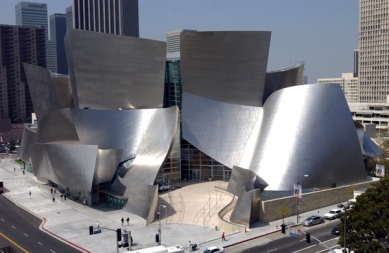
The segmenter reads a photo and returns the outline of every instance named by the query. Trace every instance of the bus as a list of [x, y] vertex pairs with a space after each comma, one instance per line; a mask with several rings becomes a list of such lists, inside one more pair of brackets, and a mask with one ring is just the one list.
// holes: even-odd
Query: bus
[[3, 182], [4, 181], [0, 180], [0, 193], [3, 193]]

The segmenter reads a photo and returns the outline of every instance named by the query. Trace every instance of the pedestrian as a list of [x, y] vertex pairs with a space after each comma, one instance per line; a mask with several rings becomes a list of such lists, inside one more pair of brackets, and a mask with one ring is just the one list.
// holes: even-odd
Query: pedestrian
[[66, 196], [66, 192], [64, 195], [64, 199], [65, 201], [67, 197]]
[[56, 196], [52, 195], [52, 202], [55, 202], [55, 197]]
[[16, 172], [16, 168], [14, 166], [14, 172]]
[[225, 237], [225, 233], [223, 232], [221, 237], [222, 239], [222, 241], [226, 241]]
[[188, 243], [188, 251], [191, 251], [192, 245], [190, 240]]
[[54, 194], [56, 194], [56, 188], [54, 188]]
[[60, 196], [61, 202], [63, 198], [63, 197], [62, 193]]
[[29, 191], [29, 194], [31, 200], [31, 191]]
[[122, 216], [121, 221], [123, 227], [124, 222], [124, 218]]
[[99, 231], [100, 231], [100, 226], [98, 220], [96, 223], [96, 230]]
[[53, 188], [50, 189], [51, 194], [53, 194]]
[[126, 220], [128, 227], [129, 225], [130, 220], [128, 216]]
[[25, 170], [23, 170], [23, 175], [25, 175]]

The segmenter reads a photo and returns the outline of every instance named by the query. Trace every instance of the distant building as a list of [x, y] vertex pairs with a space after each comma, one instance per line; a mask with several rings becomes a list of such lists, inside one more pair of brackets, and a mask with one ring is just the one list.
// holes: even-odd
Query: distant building
[[388, 93], [389, 75], [389, 66], [388, 62], [389, 56], [388, 24], [389, 4], [388, 0], [379, 1], [361, 0], [359, 2], [359, 50], [358, 63], [359, 89], [359, 98], [361, 103], [386, 103]]
[[56, 73], [68, 75], [68, 68], [66, 58], [65, 50], [64, 39], [66, 32], [67, 27], [66, 20], [67, 22], [66, 15], [67, 14], [62, 14], [56, 13], [51, 15], [50, 16], [50, 28], [51, 40], [55, 45], [55, 62], [56, 69], [55, 71]]
[[302, 80], [302, 84], [308, 84], [308, 77], [304, 75], [303, 74]]
[[122, 35], [135, 37], [139, 37], [139, 15], [138, 0], [97, 0], [93, 1], [87, 0], [73, 0], [73, 28], [83, 30]]
[[55, 64], [56, 60], [55, 59], [55, 44], [50, 41], [48, 30], [48, 18], [47, 5], [46, 3], [26, 2], [19, 2], [15, 7], [16, 25], [21, 26], [37, 26], [44, 27], [45, 31], [45, 37], [47, 42], [46, 45], [46, 65], [49, 70], [55, 72], [56, 67]]
[[358, 73], [359, 61], [359, 52], [356, 48], [356, 50], [354, 50], [354, 62], [353, 75], [354, 77], [358, 77]]
[[72, 6], [70, 6], [66, 8], [66, 28], [69, 29], [73, 28], [73, 17], [72, 17], [73, 15]]
[[348, 103], [357, 103], [359, 99], [358, 94], [358, 79], [356, 76], [355, 78], [353, 73], [342, 73], [342, 77], [340, 78], [322, 78], [317, 80], [317, 84], [324, 83], [339, 83], [342, 89]]
[[23, 63], [25, 62], [46, 68], [45, 41], [45, 29], [41, 27], [13, 26], [7, 25], [0, 25], [0, 52], [4, 52], [0, 56], [0, 113], [3, 118], [10, 118], [13, 123], [26, 122], [34, 110], [26, 78], [24, 72]]

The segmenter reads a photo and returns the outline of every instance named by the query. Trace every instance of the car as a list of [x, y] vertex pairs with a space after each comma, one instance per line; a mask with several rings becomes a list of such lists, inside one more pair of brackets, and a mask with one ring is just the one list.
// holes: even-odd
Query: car
[[171, 185], [169, 184], [163, 184], [159, 186], [159, 191], [171, 190], [169, 189], [171, 189]]
[[339, 208], [343, 208], [344, 206], [344, 204], [342, 203], [340, 203], [336, 206]]
[[333, 229], [332, 227], [331, 233], [335, 235], [339, 235], [340, 233], [340, 231], [338, 227], [334, 227]]
[[324, 214], [324, 218], [327, 219], [333, 220], [334, 219], [338, 217], [338, 215], [343, 211], [340, 209], [333, 209], [328, 212], [329, 213]]
[[210, 247], [206, 249], [202, 252], [205, 253], [223, 253], [225, 252], [224, 249], [225, 248], [219, 247]]
[[310, 226], [322, 223], [324, 223], [324, 218], [320, 216], [310, 216], [305, 220], [303, 221], [303, 225], [306, 226]]

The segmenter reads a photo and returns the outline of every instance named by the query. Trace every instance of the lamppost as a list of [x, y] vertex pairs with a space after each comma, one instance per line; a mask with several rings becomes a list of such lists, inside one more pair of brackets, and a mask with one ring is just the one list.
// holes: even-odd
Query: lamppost
[[[300, 199], [299, 195], [302, 194], [302, 186], [301, 188], [301, 192], [300, 194], [299, 185], [300, 184], [299, 177], [302, 175], [298, 175], [297, 180], [296, 188], [298, 188], [294, 190], [296, 191], [297, 189], [296, 200], [297, 216], [297, 225], [299, 222], [299, 197]], [[308, 175], [303, 175], [304, 177], [308, 177]]]
[[[159, 218], [158, 216], [159, 220], [159, 233], [160, 235], [159, 240], [159, 244], [162, 245], [162, 237], [161, 222], [161, 217], [160, 219], [161, 215], [160, 208], [161, 207], [165, 208], [166, 211], [166, 206], [164, 205], [159, 205], [158, 211], [159, 213]], [[167, 217], [167, 214], [166, 215]]]

